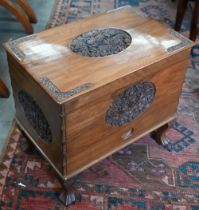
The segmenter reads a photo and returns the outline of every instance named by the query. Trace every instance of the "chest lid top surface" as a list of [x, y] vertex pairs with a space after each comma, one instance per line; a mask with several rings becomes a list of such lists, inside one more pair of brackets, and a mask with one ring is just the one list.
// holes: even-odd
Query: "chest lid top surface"
[[192, 42], [178, 33], [168, 28], [164, 25], [152, 19], [133, 12], [131, 7], [125, 7], [115, 10], [54, 28], [29, 36], [5, 43], [6, 50], [16, 58], [16, 59], [33, 78], [44, 87], [48, 87], [48, 91], [57, 93], [51, 96], [56, 100], [63, 102], [70, 98], [106, 84], [117, 79], [143, 68], [192, 46]]

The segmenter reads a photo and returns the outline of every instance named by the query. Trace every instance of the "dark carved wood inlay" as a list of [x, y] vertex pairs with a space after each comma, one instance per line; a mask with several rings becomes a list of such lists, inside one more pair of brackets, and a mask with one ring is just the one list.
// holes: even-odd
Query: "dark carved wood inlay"
[[25, 57], [25, 55], [23, 51], [18, 48], [18, 46], [19, 44], [33, 39], [36, 38], [37, 35], [35, 34], [25, 37], [23, 37], [18, 39], [9, 41], [7, 44], [8, 48], [10, 48], [10, 49], [14, 54], [17, 58], [19, 60], [23, 60]]
[[140, 11], [133, 7], [129, 5], [125, 5], [127, 6], [124, 6], [114, 9], [107, 11], [107, 13], [118, 13], [119, 11], [130, 10], [132, 12], [144, 17], [148, 18], [149, 16], [149, 15], [141, 11]]
[[52, 136], [49, 124], [44, 114], [39, 106], [33, 98], [26, 92], [22, 90], [23, 91], [19, 91], [18, 95], [19, 101], [22, 106], [24, 112], [27, 119], [30, 124], [41, 138], [47, 142], [51, 142], [52, 140]]
[[62, 92], [55, 84], [46, 77], [42, 77], [40, 80], [41, 84], [48, 88], [48, 89], [53, 95], [54, 96], [58, 99], [60, 100], [71, 97], [79, 93], [91, 88], [92, 86], [93, 88], [93, 84], [91, 83], [85, 83], [77, 87], [67, 91]]
[[178, 44], [168, 48], [167, 50], [168, 52], [172, 52], [181, 48], [186, 47], [184, 46], [189, 45], [193, 43], [193, 42], [179, 33], [171, 29], [169, 29], [169, 33], [171, 34], [180, 40], [181, 42]]
[[142, 81], [130, 87], [124, 91], [116, 97], [107, 111], [106, 116], [106, 121], [110, 126], [114, 127], [118, 127], [130, 122], [139, 116], [147, 109], [154, 98], [156, 90], [154, 84], [150, 82], [144, 81]]
[[77, 37], [73, 40], [72, 41], [70, 45], [70, 49], [74, 52], [79, 54], [83, 56], [94, 57], [102, 57], [114, 54], [116, 54], [122, 51], [128, 47], [131, 43], [132, 38], [131, 37], [126, 31], [120, 29], [110, 28], [106, 28], [104, 29], [97, 29], [84, 33]]

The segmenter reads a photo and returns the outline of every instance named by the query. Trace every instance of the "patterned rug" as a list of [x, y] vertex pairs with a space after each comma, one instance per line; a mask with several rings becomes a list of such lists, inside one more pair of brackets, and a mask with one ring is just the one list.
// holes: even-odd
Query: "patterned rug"
[[[25, 139], [16, 127], [12, 133], [7, 149], [0, 167], [0, 209], [5, 210], [61, 210], [65, 209], [74, 210], [152, 210], [199, 210], [199, 96], [195, 90], [199, 90], [199, 43], [192, 50], [178, 110], [178, 116], [177, 120], [171, 123], [171, 126], [167, 133], [170, 143], [168, 147], [164, 148], [158, 145], [147, 135], [135, 143], [79, 174], [76, 185], [76, 189], [82, 194], [82, 200], [66, 209], [58, 199], [58, 195], [61, 190], [61, 187], [52, 169], [49, 165], [39, 153], [29, 154], [23, 152], [23, 148], [25, 144]], [[173, 27], [175, 16], [175, 4], [167, 0], [89, 0], [61, 0], [57, 7], [47, 27], [52, 27], [87, 16], [128, 4], [132, 5], [135, 9], [155, 18]], [[188, 12], [182, 28], [182, 33], [188, 35], [187, 31], [190, 24], [189, 12]]]

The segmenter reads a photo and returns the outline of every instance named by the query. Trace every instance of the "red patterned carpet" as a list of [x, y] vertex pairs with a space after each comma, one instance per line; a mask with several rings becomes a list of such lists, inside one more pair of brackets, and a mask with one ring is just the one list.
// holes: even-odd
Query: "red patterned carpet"
[[[159, 209], [192, 209], [194, 210], [199, 209], [198, 201], [199, 185], [199, 164], [198, 145], [199, 133], [191, 117], [187, 115], [182, 115], [167, 134], [171, 140], [173, 146], [170, 152], [158, 145], [148, 136], [146, 136], [130, 146], [99, 163], [80, 174], [76, 184], [76, 188], [82, 195], [82, 201], [71, 206], [67, 209], [112, 209]], [[43, 159], [39, 153], [29, 154], [22, 152], [25, 145], [25, 140], [16, 127], [11, 137], [8, 147], [8, 151], [4, 158], [1, 168], [1, 209], [28, 209], [40, 210], [55, 209], [64, 209], [64, 207], [58, 199], [58, 195], [61, 190], [61, 187], [54, 173], [48, 163]], [[189, 129], [190, 125], [192, 130]]]
[[[76, 189], [82, 194], [82, 200], [67, 208], [70, 210], [143, 210], [199, 210], [199, 97], [195, 94], [195, 90], [199, 89], [199, 45], [196, 45], [192, 51], [188, 68], [178, 109], [178, 117], [176, 121], [172, 123], [171, 127], [167, 133], [170, 143], [166, 149], [156, 144], [148, 135], [131, 145], [97, 164], [79, 175], [76, 184]], [[25, 144], [25, 139], [16, 127], [11, 135], [7, 149], [0, 167], [0, 209], [5, 210], [61, 210], [66, 209], [59, 200], [58, 195], [61, 190], [61, 187], [52, 169], [49, 165], [39, 153], [28, 154], [23, 152]], [[130, 2], [135, 8], [152, 16], [172, 26], [174, 22], [174, 13], [168, 5], [168, 1], [142, 0], [117, 1], [117, 4], [112, 0], [108, 3], [105, 1], [76, 1], [66, 1], [62, 0], [57, 9], [51, 25], [53, 27], [67, 20], [72, 20], [101, 11], [105, 8], [110, 9]], [[185, 35], [189, 23], [185, 21], [183, 28]]]

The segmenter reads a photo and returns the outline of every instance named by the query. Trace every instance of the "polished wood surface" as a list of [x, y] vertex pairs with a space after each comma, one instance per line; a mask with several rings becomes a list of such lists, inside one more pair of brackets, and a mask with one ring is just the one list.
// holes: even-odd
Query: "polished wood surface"
[[9, 90], [8, 89], [2, 80], [0, 78], [0, 98], [8, 98], [9, 96]]
[[[62, 91], [67, 91], [86, 83], [94, 83], [93, 90], [98, 88], [112, 81], [136, 71], [157, 61], [169, 57], [172, 53], [167, 53], [167, 49], [180, 43], [179, 39], [172, 35], [170, 33], [167, 27], [152, 19], [139, 16], [131, 11], [127, 10], [116, 13], [110, 13], [89, 18], [51, 29], [40, 33], [26, 41], [17, 44], [18, 49], [23, 52], [25, 56], [23, 60], [19, 61], [34, 78], [39, 82], [41, 77], [46, 77]], [[105, 58], [91, 58], [82, 56], [72, 52], [69, 48], [70, 43], [74, 38], [83, 33], [96, 28], [102, 28], [105, 27], [114, 27], [123, 29], [129, 33], [132, 37], [132, 43], [127, 49], [117, 54], [104, 57]], [[7, 48], [13, 55], [15, 55], [13, 51], [11, 51]], [[79, 95], [84, 94], [84, 92], [79, 94]], [[68, 100], [66, 98], [63, 102]], [[186, 48], [190, 46], [185, 46]]]
[[[128, 9], [124, 9], [99, 15], [48, 30], [29, 37], [5, 44], [13, 88], [17, 113], [16, 116], [18, 123], [26, 133], [34, 144], [64, 180], [72, 177], [102, 159], [124, 147], [175, 118], [176, 111], [186, 68], [191, 48], [193, 43], [172, 31], [155, 20], [138, 15]], [[117, 54], [104, 57], [93, 58], [82, 56], [72, 52], [69, 47], [71, 41], [77, 36], [92, 29], [110, 27], [123, 29], [131, 35], [133, 41], [128, 48]], [[109, 126], [105, 120], [106, 113], [113, 100], [122, 92], [140, 81], [148, 81], [154, 83], [156, 90], [156, 96], [144, 113], [131, 122], [117, 128]], [[49, 123], [52, 131], [53, 141], [49, 143], [44, 142], [30, 125], [23, 112], [17, 95], [20, 90], [24, 90], [30, 94], [41, 108]], [[48, 78], [55, 87], [55, 93], [68, 91], [80, 86], [85, 83], [92, 83], [93, 87], [64, 98], [57, 98], [52, 92], [52, 86], [46, 87], [41, 81], [42, 77]], [[130, 130], [134, 131], [129, 138], [123, 138]]]
[[[74, 107], [75, 111], [68, 113], [66, 118], [67, 122], [67, 143], [68, 159], [67, 172], [73, 174], [84, 165], [88, 164], [103, 156], [104, 157], [108, 152], [109, 156], [111, 151], [116, 151], [133, 142], [142, 134], [148, 131], [148, 133], [167, 118], [171, 118], [175, 115], [181, 91], [182, 82], [184, 78], [184, 72], [188, 60], [184, 61], [185, 56], [189, 56], [189, 51], [182, 53], [180, 58], [175, 58], [176, 63], [172, 65], [167, 64], [167, 68], [159, 63], [159, 68], [152, 65], [138, 74], [134, 73], [125, 78], [120, 79], [117, 83], [117, 89], [114, 89], [112, 85], [106, 88], [111, 91], [106, 91], [96, 92], [96, 100], [84, 106], [80, 106], [77, 110], [78, 103], [77, 101]], [[140, 80], [152, 81], [156, 87], [156, 94], [155, 99], [144, 113], [140, 117], [136, 118], [133, 122], [118, 128], [112, 128], [105, 123], [104, 120], [107, 110], [113, 99], [114, 94], [109, 93], [114, 90], [117, 94], [117, 90], [121, 88], [120, 85], [126, 88], [131, 84], [135, 83]], [[124, 140], [121, 136], [133, 128], [134, 131], [132, 136], [128, 139]], [[78, 101], [86, 100], [81, 97]], [[144, 72], [148, 71], [148, 75]]]
[[33, 33], [33, 28], [31, 24], [32, 23], [36, 23], [37, 21], [36, 15], [35, 14], [31, 7], [29, 6], [25, 0], [17, 0], [18, 5], [20, 5], [23, 10], [23, 12], [17, 5], [17, 4], [9, 0], [0, 0], [0, 6], [2, 6], [6, 9], [13, 15], [15, 16], [22, 25], [27, 33]]

